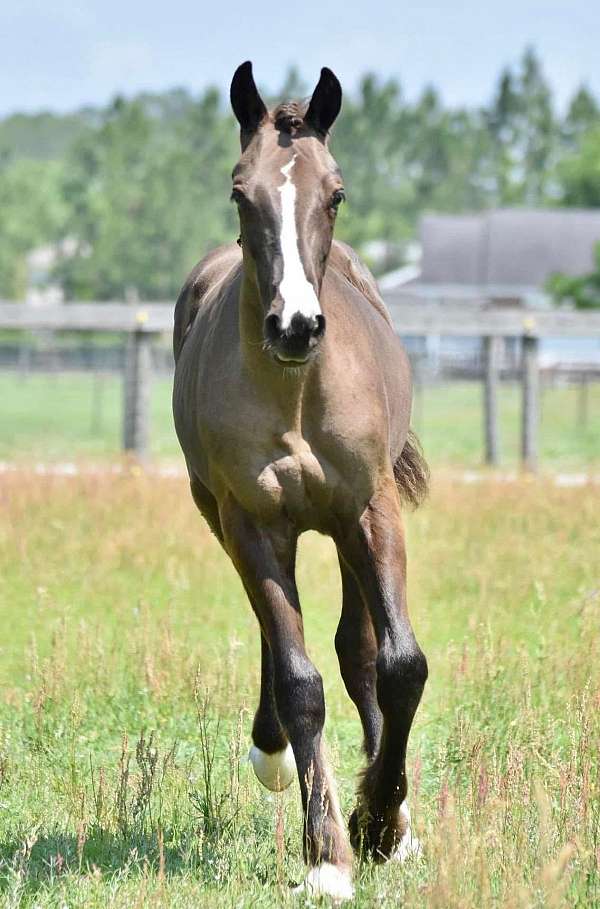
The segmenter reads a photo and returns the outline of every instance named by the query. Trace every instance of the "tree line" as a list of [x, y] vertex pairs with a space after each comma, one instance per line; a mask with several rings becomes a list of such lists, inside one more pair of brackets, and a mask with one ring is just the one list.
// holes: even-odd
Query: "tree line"
[[[26, 256], [33, 247], [71, 237], [70, 252], [56, 265], [56, 277], [70, 299], [120, 299], [133, 287], [143, 299], [173, 299], [189, 269], [210, 247], [236, 238], [236, 213], [229, 201], [231, 169], [238, 156], [238, 132], [224, 95], [211, 87], [197, 97], [182, 89], [128, 99], [116, 98], [104, 109], [89, 109], [65, 117], [20, 115], [0, 122], [0, 297], [22, 299], [28, 283]], [[578, 89], [563, 112], [559, 112], [536, 53], [527, 49], [516, 66], [502, 71], [487, 106], [448, 108], [435, 87], [427, 87], [415, 101], [406, 99], [398, 82], [366, 74], [354, 95], [347, 95], [330, 144], [344, 174], [348, 203], [340, 214], [337, 233], [369, 258], [375, 240], [387, 253], [373, 265], [382, 269], [400, 265], [423, 211], [464, 212], [499, 206], [600, 206], [600, 104], [585, 85]], [[276, 99], [305, 96], [309, 89], [292, 69]]]

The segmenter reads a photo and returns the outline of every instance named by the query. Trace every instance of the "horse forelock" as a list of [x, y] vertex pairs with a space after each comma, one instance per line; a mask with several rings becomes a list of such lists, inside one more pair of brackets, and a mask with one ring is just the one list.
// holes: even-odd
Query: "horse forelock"
[[308, 100], [290, 100], [281, 103], [274, 108], [270, 115], [270, 117], [276, 129], [282, 132], [292, 135], [294, 131], [304, 126], [304, 120], [309, 104]]

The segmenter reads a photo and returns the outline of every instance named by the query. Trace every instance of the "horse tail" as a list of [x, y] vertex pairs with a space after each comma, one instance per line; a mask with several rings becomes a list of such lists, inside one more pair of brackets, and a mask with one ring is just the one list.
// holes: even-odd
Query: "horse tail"
[[393, 467], [396, 483], [401, 500], [416, 508], [421, 505], [428, 493], [430, 472], [418, 438], [414, 432], [410, 429], [402, 452], [395, 462]]

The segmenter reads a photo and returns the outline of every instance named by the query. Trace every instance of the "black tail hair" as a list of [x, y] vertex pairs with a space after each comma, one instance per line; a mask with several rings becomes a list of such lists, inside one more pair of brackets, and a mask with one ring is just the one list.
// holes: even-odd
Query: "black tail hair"
[[429, 468], [423, 454], [421, 445], [418, 438], [414, 432], [410, 430], [402, 452], [393, 467], [396, 483], [401, 500], [416, 508], [421, 504], [428, 495], [430, 474]]

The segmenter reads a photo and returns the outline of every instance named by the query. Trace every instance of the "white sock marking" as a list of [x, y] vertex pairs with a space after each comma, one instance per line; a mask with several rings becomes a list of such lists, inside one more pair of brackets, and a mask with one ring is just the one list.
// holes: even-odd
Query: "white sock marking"
[[295, 214], [296, 188], [292, 180], [291, 172], [296, 160], [296, 154], [294, 154], [291, 161], [280, 169], [286, 180], [279, 188], [282, 204], [282, 220], [280, 242], [283, 259], [283, 277], [279, 286], [279, 290], [284, 302], [281, 318], [281, 326], [284, 331], [290, 326], [293, 316], [298, 313], [308, 318], [322, 314], [319, 302], [312, 285], [307, 279], [299, 253]]
[[282, 791], [290, 785], [296, 776], [296, 766], [293, 751], [289, 743], [284, 750], [270, 754], [263, 751], [254, 745], [250, 748], [249, 758], [258, 779], [266, 788], [272, 791]]
[[422, 853], [422, 848], [419, 839], [412, 834], [411, 827], [411, 819], [409, 807], [405, 799], [400, 808], [400, 812], [405, 818], [407, 822], [407, 827], [403, 836], [394, 853], [392, 854], [391, 859], [402, 863], [411, 857], [419, 857]]
[[347, 869], [339, 867], [330, 863], [325, 862], [319, 865], [310, 868], [304, 882], [292, 891], [298, 894], [306, 892], [315, 897], [328, 896], [336, 903], [354, 898], [354, 890], [350, 873]]

